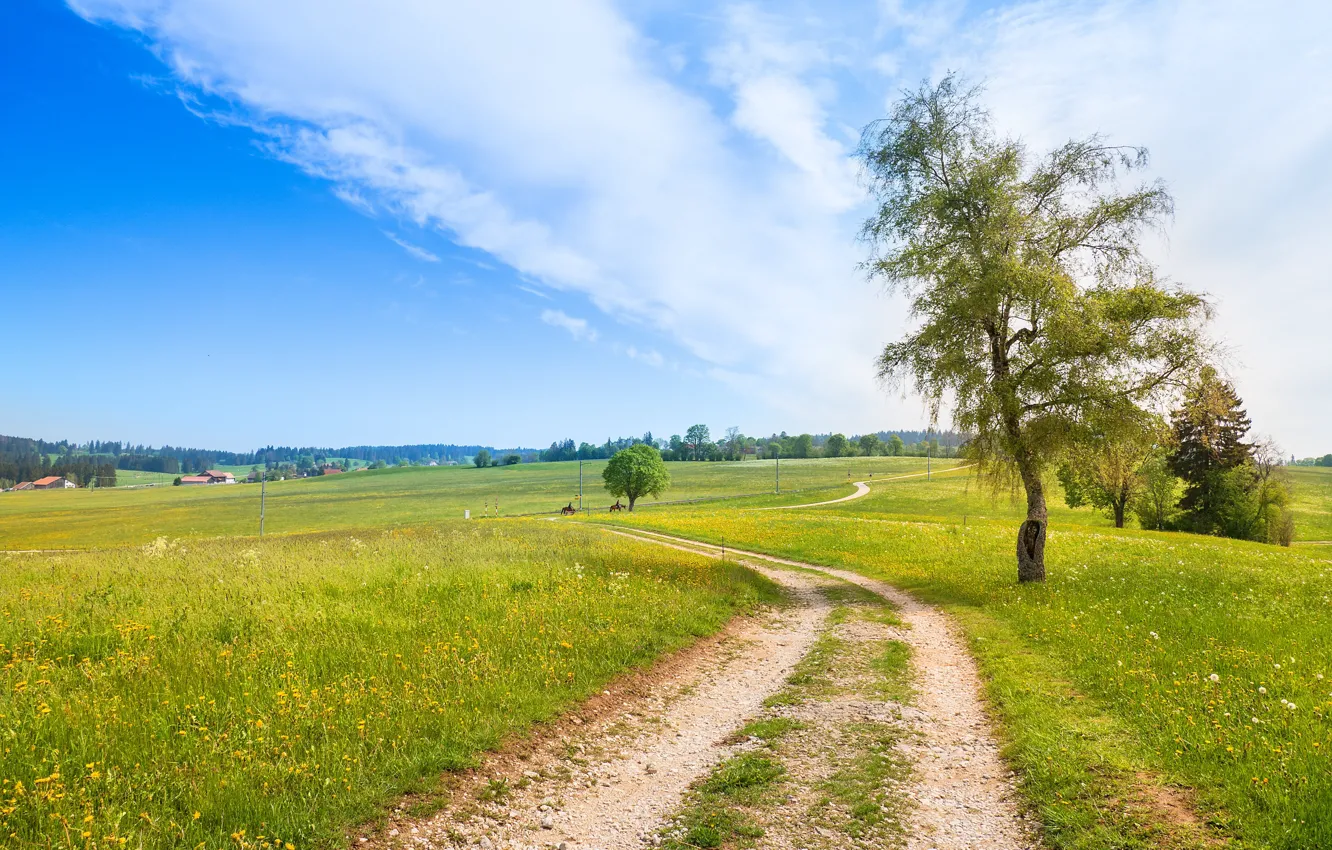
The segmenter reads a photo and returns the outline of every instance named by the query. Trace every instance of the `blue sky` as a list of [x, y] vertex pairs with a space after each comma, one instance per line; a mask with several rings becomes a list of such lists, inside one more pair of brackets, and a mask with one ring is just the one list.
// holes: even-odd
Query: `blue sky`
[[[1332, 449], [1332, 360], [1326, 334], [1332, 286], [1320, 248], [1328, 230], [1332, 139], [1332, 16], [1323, 4], [1283, 4], [1283, 12], [1258, 14], [1249, 4], [1151, 2], [631, 4], [398, 4], [394, 10], [332, 0], [89, 0], [0, 6], [0, 287], [12, 347], [0, 433], [247, 448], [254, 445], [443, 442], [540, 445], [557, 438], [679, 432], [695, 421], [757, 433], [916, 427], [924, 421], [919, 401], [884, 392], [873, 380], [873, 355], [907, 325], [903, 307], [862, 279], [855, 232], [867, 209], [850, 157], [860, 126], [881, 115], [898, 89], [952, 68], [984, 82], [998, 125], [1039, 149], [1094, 130], [1149, 147], [1179, 201], [1175, 224], [1152, 251], [1167, 275], [1214, 295], [1232, 372], [1258, 429], [1299, 455]], [[35, 333], [58, 337], [39, 346], [18, 342]]]

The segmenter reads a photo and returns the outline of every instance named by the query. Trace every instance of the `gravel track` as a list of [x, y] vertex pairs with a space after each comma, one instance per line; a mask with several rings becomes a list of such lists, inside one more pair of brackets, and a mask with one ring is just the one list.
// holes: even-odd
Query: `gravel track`
[[[897, 606], [899, 616], [909, 626], [901, 638], [912, 646], [919, 693], [915, 705], [920, 713], [917, 738], [907, 745], [913, 762], [913, 774], [906, 791], [915, 805], [908, 817], [907, 850], [1018, 850], [1037, 846], [1030, 825], [1016, 806], [1013, 774], [1001, 761], [999, 749], [982, 702], [979, 672], [962, 639], [944, 613], [885, 583], [848, 571], [727, 548], [729, 554], [752, 563], [776, 563], [813, 570], [853, 583], [885, 598]], [[721, 548], [652, 532], [635, 532], [632, 536], [715, 555]]]
[[[454, 789], [451, 802], [436, 814], [417, 820], [399, 814], [374, 835], [352, 842], [365, 848], [562, 848], [569, 850], [630, 850], [652, 845], [691, 785], [745, 746], [732, 738], [734, 732], [762, 711], [764, 700], [778, 691], [825, 626], [831, 603], [816, 588], [827, 580], [795, 571], [772, 569], [773, 563], [811, 570], [861, 586], [893, 602], [906, 626], [899, 637], [912, 646], [918, 694], [913, 707], [894, 715], [913, 729], [902, 744], [911, 772], [903, 787], [907, 850], [1015, 850], [1037, 846], [1014, 802], [1012, 775], [1003, 764], [979, 696], [980, 682], [974, 663], [943, 613], [885, 584], [857, 574], [728, 548], [728, 553], [788, 588], [795, 602], [774, 615], [749, 620], [694, 658], [669, 670], [642, 694], [606, 694], [610, 710], [584, 723], [576, 713], [517, 757], [499, 754]], [[611, 533], [695, 553], [718, 554], [719, 547], [650, 532], [606, 529]], [[782, 828], [772, 834], [773, 846], [788, 847]], [[504, 794], [486, 796], [485, 789], [503, 782]], [[831, 845], [818, 841], [789, 844], [793, 848]]]

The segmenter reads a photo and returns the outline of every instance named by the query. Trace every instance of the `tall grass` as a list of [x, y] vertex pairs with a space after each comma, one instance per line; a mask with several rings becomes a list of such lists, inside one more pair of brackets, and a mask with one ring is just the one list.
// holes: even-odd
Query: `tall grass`
[[717, 628], [738, 610], [775, 594], [773, 586], [748, 571], [586, 530], [524, 522], [482, 525], [457, 523], [435, 531], [379, 532], [200, 543], [160, 540], [144, 547], [60, 556], [8, 556], [0, 586], [0, 843], [17, 847], [282, 848], [341, 845], [345, 827], [374, 816], [378, 806], [407, 790], [429, 786], [440, 772], [474, 763], [478, 753], [587, 694], [617, 673]]

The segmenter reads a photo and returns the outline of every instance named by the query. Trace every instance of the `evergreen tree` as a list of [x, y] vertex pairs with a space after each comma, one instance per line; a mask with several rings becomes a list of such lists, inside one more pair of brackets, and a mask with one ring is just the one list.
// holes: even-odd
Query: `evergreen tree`
[[1172, 416], [1175, 449], [1170, 460], [1171, 471], [1185, 482], [1185, 492], [1180, 504], [1193, 530], [1202, 533], [1212, 533], [1220, 527], [1224, 508], [1219, 497], [1226, 474], [1246, 464], [1252, 456], [1252, 446], [1244, 441], [1251, 423], [1234, 388], [1211, 367], [1204, 367], [1194, 384], [1186, 393], [1181, 406]]

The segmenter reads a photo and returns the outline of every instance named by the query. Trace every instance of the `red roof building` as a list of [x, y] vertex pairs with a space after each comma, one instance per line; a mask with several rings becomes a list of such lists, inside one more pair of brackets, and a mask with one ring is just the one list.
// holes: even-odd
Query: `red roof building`
[[32, 489], [72, 489], [76, 487], [74, 483], [60, 476], [47, 476], [32, 482]]

